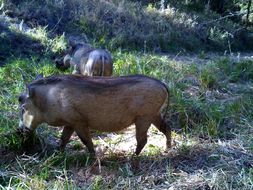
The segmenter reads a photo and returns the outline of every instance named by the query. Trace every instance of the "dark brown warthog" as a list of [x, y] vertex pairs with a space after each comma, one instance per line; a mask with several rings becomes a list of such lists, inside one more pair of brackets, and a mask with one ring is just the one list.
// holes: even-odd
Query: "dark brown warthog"
[[73, 64], [74, 68], [73, 74], [80, 74], [90, 76], [111, 76], [112, 74], [113, 68], [113, 64], [112, 59], [110, 54], [107, 50], [103, 49], [95, 49], [90, 46], [87, 44], [78, 44], [70, 47], [67, 54], [63, 58], [57, 59], [55, 60], [56, 66], [64, 69], [69, 68], [71, 64], [72, 66]]
[[79, 75], [63, 75], [39, 79], [28, 85], [28, 94], [19, 96], [21, 117], [20, 122], [20, 127], [32, 130], [35, 130], [39, 124], [44, 123], [54, 126], [65, 126], [61, 138], [61, 148], [64, 149], [74, 130], [91, 153], [95, 153], [89, 131], [91, 129], [108, 132], [118, 131], [128, 127], [132, 124], [136, 124], [136, 135], [137, 143], [136, 154], [139, 154], [147, 142], [147, 131], [152, 123], [167, 137], [167, 147], [171, 147], [171, 132], [169, 127], [167, 127], [161, 115], [161, 111], [166, 102], [169, 98], [168, 90], [164, 84], [158, 80], [145, 76], [139, 75], [120, 77], [90, 77]]

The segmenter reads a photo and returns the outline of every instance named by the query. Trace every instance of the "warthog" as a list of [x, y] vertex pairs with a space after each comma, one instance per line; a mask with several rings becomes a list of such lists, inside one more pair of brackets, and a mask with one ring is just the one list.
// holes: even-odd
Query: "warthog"
[[103, 49], [95, 49], [90, 46], [87, 44], [77, 44], [69, 49], [63, 59], [59, 59], [55, 60], [56, 66], [64, 69], [69, 68], [73, 64], [74, 68], [73, 74], [79, 74], [91, 76], [111, 76], [112, 74], [113, 68], [113, 64], [112, 59], [110, 54], [107, 50]]
[[62, 135], [60, 148], [64, 149], [72, 134], [75, 131], [79, 137], [86, 146], [90, 153], [95, 153], [89, 130], [90, 129], [107, 132], [112, 132], [122, 130], [135, 123], [136, 128], [136, 133], [137, 147], [135, 153], [139, 154], [147, 142], [147, 132], [152, 122], [166, 137], [168, 149], [171, 145], [171, 132], [170, 127], [166, 127], [165, 121], [161, 115], [161, 111], [165, 104], [169, 102], [169, 93], [167, 87], [160, 81], [146, 76], [138, 75], [119, 77], [91, 77], [79, 75], [63, 75], [61, 76], [53, 76], [36, 80], [28, 85], [28, 92], [19, 97], [21, 117], [20, 120], [20, 127], [24, 129], [35, 130], [39, 124], [46, 123], [52, 126], [64, 126]]

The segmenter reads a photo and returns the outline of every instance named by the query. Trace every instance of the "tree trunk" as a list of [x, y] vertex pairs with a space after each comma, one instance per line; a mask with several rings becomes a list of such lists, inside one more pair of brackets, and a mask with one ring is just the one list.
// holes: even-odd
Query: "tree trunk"
[[253, 0], [249, 0], [248, 3], [247, 9], [246, 22], [246, 26], [249, 26], [249, 18], [250, 12], [252, 1]]

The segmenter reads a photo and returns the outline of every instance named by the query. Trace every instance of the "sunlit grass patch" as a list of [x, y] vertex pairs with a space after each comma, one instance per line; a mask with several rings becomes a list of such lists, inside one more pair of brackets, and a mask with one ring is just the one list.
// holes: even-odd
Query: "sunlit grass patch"
[[251, 60], [244, 60], [238, 61], [234, 60], [230, 60], [226, 58], [222, 58], [224, 59], [220, 59], [217, 63], [217, 65], [228, 78], [228, 79], [230, 82], [247, 81], [252, 81], [253, 79], [253, 61]]
[[126, 53], [119, 51], [115, 53], [113, 53], [113, 58], [115, 59], [114, 68], [114, 75], [119, 76], [123, 75], [136, 74], [142, 74], [154, 77], [159, 79], [165, 81], [167, 80], [168, 82], [179, 79], [181, 75], [180, 73], [183, 69], [184, 67], [182, 63], [174, 61], [169, 59], [165, 56], [160, 56], [149, 54], [144, 54]]
[[[48, 61], [40, 63], [36, 63], [33, 59], [29, 60], [28, 59], [24, 60], [17, 59], [9, 62], [5, 66], [0, 69], [0, 80], [1, 78], [0, 86], [2, 90], [1, 92], [2, 94], [1, 109], [6, 108], [3, 110], [16, 110], [17, 108], [17, 104], [16, 100], [18, 95], [23, 91], [25, 91], [25, 85], [27, 82], [31, 82], [35, 77], [38, 74], [42, 72], [47, 75], [51, 75], [51, 74], [59, 72], [55, 70], [53, 65], [49, 62]], [[6, 103], [9, 101], [8, 105]]]
[[48, 26], [44, 27], [39, 26], [38, 28], [34, 28], [27, 31], [20, 31], [22, 32], [29, 37], [36, 40], [40, 41], [42, 45], [43, 45], [47, 48], [45, 48], [45, 53], [49, 53], [51, 52], [55, 53], [58, 52], [62, 52], [66, 49], [67, 45], [67, 41], [64, 34], [53, 37], [55, 38], [50, 38], [49, 36], [49, 32], [47, 27]]
[[[248, 105], [250, 101], [244, 95], [231, 93], [228, 88], [229, 80], [227, 80], [233, 73], [224, 71], [225, 68], [229, 68], [231, 61], [223, 61], [219, 59], [204, 65], [190, 64], [185, 64], [167, 58], [167, 57], [145, 54], [137, 55], [120, 52], [114, 54], [115, 60], [115, 75], [137, 74], [145, 74], [159, 79], [167, 83], [171, 93], [171, 100], [170, 113], [173, 125], [179, 125], [186, 133], [189, 128], [203, 128], [203, 132], [210, 137], [224, 137], [224, 132], [227, 133], [227, 129], [233, 129], [233, 125], [236, 126], [245, 115], [246, 111], [244, 107]], [[247, 99], [246, 102], [242, 100]]]
[[218, 84], [219, 79], [220, 75], [218, 74], [220, 74], [218, 69], [215, 64], [209, 64], [201, 68], [199, 77], [200, 79], [200, 83], [202, 88], [215, 88]]

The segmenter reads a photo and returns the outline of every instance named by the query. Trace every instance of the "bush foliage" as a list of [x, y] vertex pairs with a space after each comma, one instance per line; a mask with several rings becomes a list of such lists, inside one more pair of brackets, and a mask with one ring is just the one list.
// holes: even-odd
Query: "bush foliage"
[[231, 51], [239, 50], [252, 49], [251, 28], [246, 29], [239, 23], [234, 21], [229, 18], [220, 19], [220, 15], [210, 10], [206, 12], [204, 9], [200, 12], [190, 9], [185, 9], [190, 3], [185, 5], [184, 1], [172, 1], [165, 3], [166, 6], [161, 7], [151, 3], [146, 4], [139, 1], [102, 1], [98, 0], [94, 1], [65, 0], [61, 1], [38, 1], [32, 2], [25, 0], [20, 1], [8, 0], [4, 1], [3, 10], [12, 16], [16, 16], [25, 21], [30, 27], [47, 26], [51, 34], [57, 33], [61, 36], [64, 31], [70, 34], [78, 35], [88, 42], [114, 50], [121, 48], [130, 50], [133, 49], [144, 51], [164, 52], [173, 51], [183, 51], [188, 50], [192, 51], [213, 50]]

